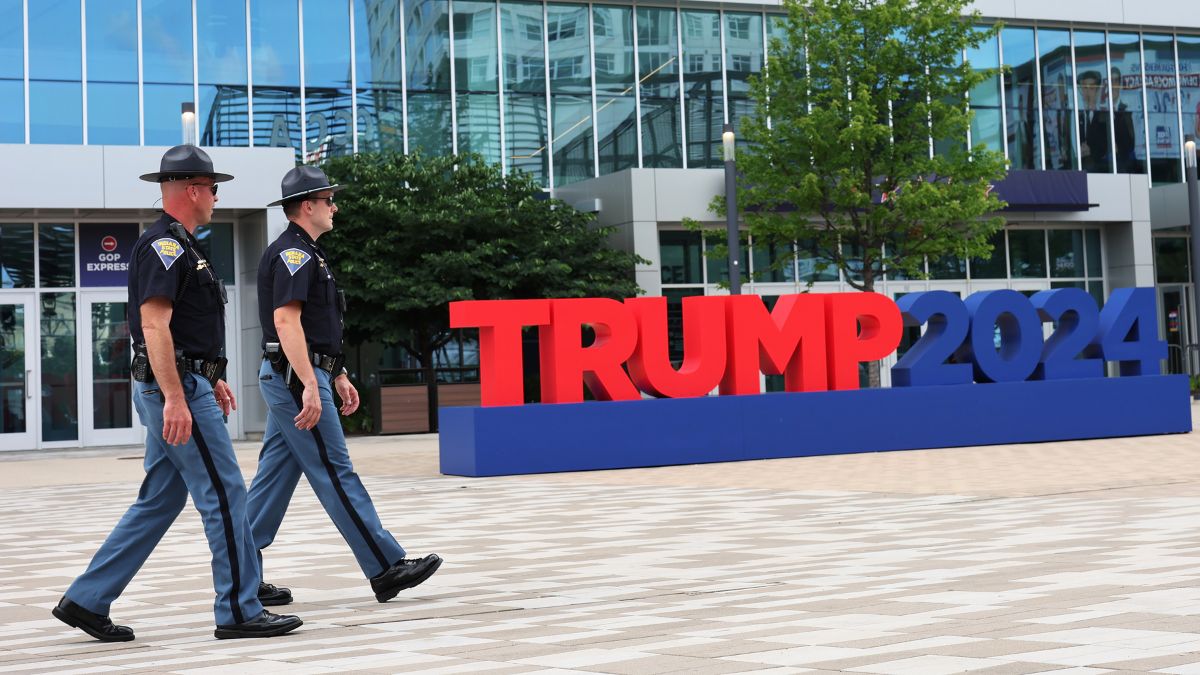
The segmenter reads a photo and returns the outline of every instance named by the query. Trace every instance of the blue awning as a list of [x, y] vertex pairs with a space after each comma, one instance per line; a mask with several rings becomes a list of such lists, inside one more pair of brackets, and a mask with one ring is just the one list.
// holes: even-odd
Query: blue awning
[[1087, 176], [1086, 172], [1072, 171], [1011, 170], [1004, 179], [993, 185], [996, 195], [1008, 204], [1004, 211], [1086, 211], [1095, 204], [1089, 204]]

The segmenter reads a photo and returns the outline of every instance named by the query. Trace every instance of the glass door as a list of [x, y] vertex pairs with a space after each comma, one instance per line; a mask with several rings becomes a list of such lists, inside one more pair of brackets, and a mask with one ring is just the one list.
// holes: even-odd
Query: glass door
[[36, 336], [35, 298], [33, 294], [12, 294], [6, 292], [0, 295], [0, 450], [33, 450], [36, 444], [37, 386], [36, 358], [38, 353]]
[[82, 292], [82, 334], [85, 339], [83, 351], [81, 378], [83, 403], [81, 421], [84, 446], [130, 444], [137, 444], [142, 441], [143, 429], [136, 417], [132, 403], [132, 381], [130, 369], [132, 353], [127, 314], [127, 296], [124, 290]]
[[1192, 346], [1191, 331], [1192, 326], [1190, 306], [1190, 289], [1183, 285], [1165, 285], [1159, 287], [1160, 333], [1168, 345], [1168, 353], [1164, 373], [1171, 374], [1196, 373], [1194, 366], [1195, 356]]

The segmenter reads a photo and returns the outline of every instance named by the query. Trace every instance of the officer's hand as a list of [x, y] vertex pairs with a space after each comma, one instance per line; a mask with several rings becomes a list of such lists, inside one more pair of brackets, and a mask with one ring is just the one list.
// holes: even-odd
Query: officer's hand
[[345, 374], [341, 374], [334, 381], [335, 388], [342, 402], [340, 411], [343, 416], [348, 416], [354, 413], [358, 409], [360, 401], [358, 393], [356, 389]]
[[309, 430], [316, 426], [320, 419], [322, 410], [322, 404], [320, 396], [319, 387], [315, 384], [305, 386], [302, 395], [302, 402], [303, 406], [300, 412], [294, 419], [296, 427], [301, 430]]
[[178, 400], [169, 398], [165, 401], [163, 411], [163, 425], [162, 436], [165, 442], [171, 445], [184, 445], [190, 440], [192, 425], [192, 418], [185, 399], [181, 396]]
[[232, 411], [237, 409], [236, 400], [231, 388], [225, 380], [218, 380], [216, 384], [213, 388], [215, 398], [218, 405], [227, 417]]

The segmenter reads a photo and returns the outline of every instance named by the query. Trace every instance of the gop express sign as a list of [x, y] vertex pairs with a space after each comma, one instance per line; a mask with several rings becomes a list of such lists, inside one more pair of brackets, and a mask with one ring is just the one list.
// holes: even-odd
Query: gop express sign
[[[896, 351], [904, 325], [926, 325], [923, 335], [892, 368], [892, 385], [899, 387], [1105, 377], [1105, 362], [1119, 363], [1121, 375], [1158, 375], [1160, 360], [1166, 358], [1167, 344], [1157, 338], [1154, 288], [1117, 288], [1101, 311], [1085, 290], [1067, 288], [1038, 292], [1030, 298], [1013, 290], [980, 291], [964, 299], [944, 290], [907, 294], [897, 301], [876, 293], [795, 294], [780, 296], [771, 312], [756, 295], [690, 297], [682, 299], [684, 360], [676, 369], [668, 357], [666, 298], [517, 300], [455, 302], [450, 307], [451, 328], [479, 328], [482, 406], [502, 406], [523, 404], [522, 327], [538, 326], [542, 402], [550, 403], [582, 402], [584, 384], [598, 400], [633, 400], [645, 395], [676, 398], [705, 396], [715, 389], [722, 395], [759, 394], [761, 373], [784, 375], [787, 392], [858, 389], [858, 363], [881, 359]], [[582, 347], [583, 326], [592, 325], [597, 339]], [[1047, 321], [1053, 323], [1049, 338], [1043, 338]]]
[[85, 223], [80, 226], [79, 261], [79, 277], [81, 286], [90, 287], [126, 286], [128, 277], [128, 268], [134, 244], [138, 238], [138, 224]]

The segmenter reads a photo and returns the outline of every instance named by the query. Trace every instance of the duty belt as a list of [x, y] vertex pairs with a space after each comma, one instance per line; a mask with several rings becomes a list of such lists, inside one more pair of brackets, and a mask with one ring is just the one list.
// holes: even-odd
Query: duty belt
[[[218, 357], [213, 360], [185, 357], [180, 350], [176, 350], [175, 357], [175, 365], [181, 378], [184, 373], [191, 372], [199, 375], [215, 385], [216, 381], [224, 376], [227, 360], [223, 357]], [[153, 382], [155, 378], [150, 366], [145, 344], [135, 344], [134, 349], [134, 356], [131, 369], [133, 377], [137, 381], [145, 383]]]
[[[312, 365], [316, 368], [324, 371], [332, 377], [336, 377], [342, 371], [345, 361], [345, 355], [328, 355], [310, 351], [309, 359]], [[288, 364], [287, 358], [278, 342], [268, 342], [263, 355], [272, 365], [276, 372], [283, 372]]]

